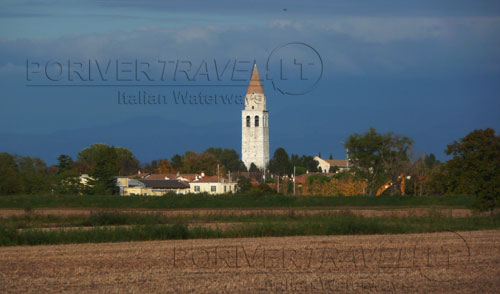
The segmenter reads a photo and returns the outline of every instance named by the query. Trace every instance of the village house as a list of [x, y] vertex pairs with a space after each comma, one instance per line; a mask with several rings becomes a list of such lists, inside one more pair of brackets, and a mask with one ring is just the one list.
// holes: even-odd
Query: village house
[[325, 173], [329, 173], [331, 168], [337, 168], [338, 173], [339, 172], [348, 171], [352, 166], [352, 162], [351, 164], [348, 160], [342, 159], [323, 159], [318, 156], [314, 156], [314, 160], [318, 161], [318, 169], [321, 169], [321, 172]]
[[202, 193], [217, 194], [234, 193], [236, 188], [236, 182], [231, 181], [226, 178], [223, 178], [215, 176], [205, 176], [196, 179], [189, 183], [190, 187], [190, 193]]
[[117, 184], [120, 189], [120, 195], [125, 196], [143, 195], [154, 196], [160, 196], [164, 195], [168, 193], [181, 194], [188, 194], [190, 189], [189, 183], [177, 180], [169, 180], [155, 179], [151, 180], [147, 179], [131, 179], [127, 177], [117, 177]]
[[120, 195], [126, 196], [135, 195], [143, 195], [160, 196], [169, 193], [179, 194], [198, 193], [218, 194], [231, 193], [235, 192], [237, 183], [228, 178], [215, 176], [205, 176], [205, 172], [198, 174], [152, 174], [141, 177], [135, 176], [117, 178], [117, 184], [120, 189]]

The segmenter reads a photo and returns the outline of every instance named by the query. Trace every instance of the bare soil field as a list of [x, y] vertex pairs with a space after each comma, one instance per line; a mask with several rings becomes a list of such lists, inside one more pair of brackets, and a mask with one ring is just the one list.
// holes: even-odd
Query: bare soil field
[[[298, 215], [315, 214], [340, 213], [348, 210], [352, 213], [368, 217], [379, 216], [421, 216], [430, 213], [439, 213], [456, 217], [466, 217], [472, 215], [472, 210], [463, 208], [399, 208], [377, 207], [372, 208], [346, 207], [339, 208], [327, 207], [309, 207], [305, 208], [255, 208], [251, 209], [247, 208], [241, 209], [234, 208], [220, 209], [204, 209], [202, 208], [190, 209], [106, 209], [98, 208], [94, 209], [88, 208], [40, 209], [34, 209], [30, 212], [42, 215], [70, 216], [77, 215], [88, 215], [93, 212], [100, 211], [114, 211], [126, 213], [159, 213], [170, 216], [211, 215], [215, 214], [220, 215], [225, 215], [244, 216], [249, 215], [288, 214], [292, 212]], [[21, 209], [0, 209], [0, 217], [6, 217], [25, 214], [26, 212]]]
[[320, 236], [298, 237], [157, 241], [124, 243], [84, 244], [28, 247], [24, 246], [0, 248], [0, 293], [380, 293], [500, 293], [500, 230], [485, 231], [432, 233], [427, 234], [343, 236]]

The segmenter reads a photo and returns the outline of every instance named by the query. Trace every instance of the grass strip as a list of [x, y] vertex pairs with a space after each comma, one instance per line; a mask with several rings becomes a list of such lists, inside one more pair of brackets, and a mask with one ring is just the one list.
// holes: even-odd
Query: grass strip
[[176, 224], [164, 225], [160, 224], [138, 225], [106, 228], [98, 227], [90, 229], [70, 229], [42, 230], [38, 229], [18, 230], [14, 227], [4, 224], [0, 225], [0, 246], [56, 244], [85, 243], [118, 242], [181, 239], [262, 237], [300, 236], [317, 235], [348, 235], [371, 234], [395, 234], [449, 231], [462, 231], [500, 228], [500, 214], [489, 216], [475, 216], [460, 218], [454, 218], [440, 214], [431, 214], [421, 217], [366, 217], [345, 213], [322, 216], [315, 215], [301, 216], [295, 216], [292, 220], [288, 217], [277, 220], [262, 220], [257, 223], [243, 223], [224, 230], [219, 228], [215, 229], [200, 226], [196, 227], [190, 227], [186, 224]]
[[475, 202], [475, 196], [460, 195], [426, 196], [298, 196], [298, 197], [279, 195], [245, 194], [229, 194], [221, 195], [193, 194], [188, 195], [144, 196], [104, 196], [88, 195], [84, 196], [72, 195], [18, 195], [0, 196], [0, 208], [8, 208], [23, 209], [27, 211], [37, 208], [138, 208], [161, 209], [192, 208], [239, 208], [262, 207], [343, 207], [352, 206], [361, 207], [365, 206], [406, 207], [438, 206], [471, 207]]

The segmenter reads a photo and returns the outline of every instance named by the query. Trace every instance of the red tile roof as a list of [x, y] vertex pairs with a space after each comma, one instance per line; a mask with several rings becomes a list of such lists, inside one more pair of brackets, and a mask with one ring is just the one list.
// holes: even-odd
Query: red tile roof
[[335, 159], [337, 160], [333, 159], [335, 160], [324, 160], [330, 164], [330, 166], [347, 167], [347, 160], [341, 159]]

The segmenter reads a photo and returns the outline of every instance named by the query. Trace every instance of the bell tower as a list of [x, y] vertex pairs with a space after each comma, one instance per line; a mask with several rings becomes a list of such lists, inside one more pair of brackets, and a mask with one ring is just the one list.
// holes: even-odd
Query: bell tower
[[258, 169], [262, 169], [266, 168], [269, 162], [269, 127], [268, 122], [269, 114], [266, 108], [266, 99], [256, 65], [255, 63], [253, 70], [248, 89], [245, 98], [245, 108], [242, 112], [242, 160], [247, 168], [250, 169], [251, 164], [254, 163]]

